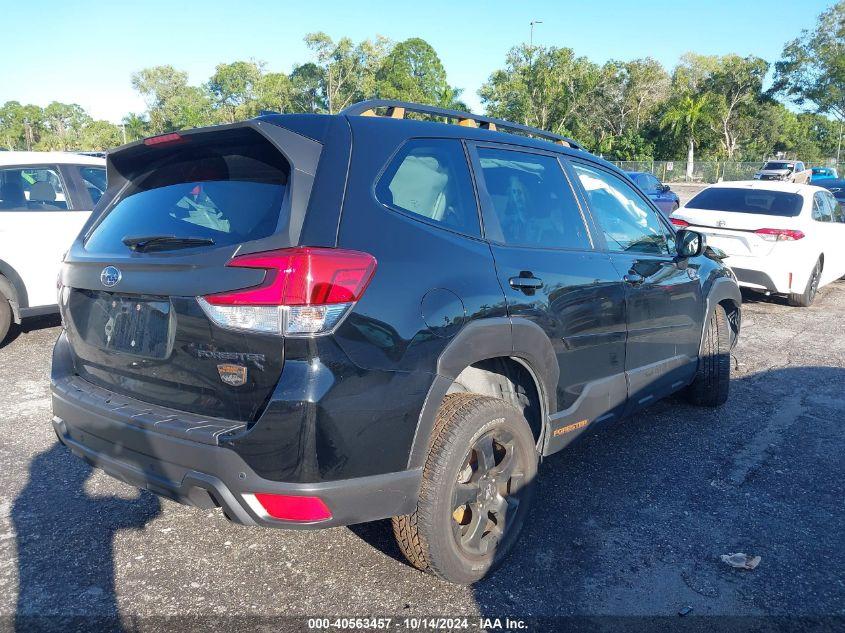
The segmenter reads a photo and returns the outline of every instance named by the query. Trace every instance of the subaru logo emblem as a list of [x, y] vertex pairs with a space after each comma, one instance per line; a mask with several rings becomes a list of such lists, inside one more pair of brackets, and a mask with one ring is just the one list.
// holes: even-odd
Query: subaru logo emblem
[[722, 227], [724, 227], [726, 224], [727, 223], [723, 220], [719, 220], [717, 223], [717, 226]]
[[118, 284], [122, 278], [122, 274], [120, 270], [114, 266], [108, 266], [103, 269], [100, 276], [100, 280], [103, 285], [107, 287], [112, 287]]

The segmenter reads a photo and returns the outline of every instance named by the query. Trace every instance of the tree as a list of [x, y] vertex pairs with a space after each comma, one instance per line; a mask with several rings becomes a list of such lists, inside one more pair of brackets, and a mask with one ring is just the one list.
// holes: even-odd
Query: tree
[[210, 98], [206, 92], [187, 83], [187, 74], [168, 65], [144, 69], [131, 75], [132, 86], [144, 97], [147, 105], [150, 122], [150, 130], [154, 135], [173, 130], [210, 124], [216, 122]]
[[133, 113], [128, 113], [122, 120], [123, 132], [125, 132], [125, 142], [130, 142], [138, 140], [145, 137], [149, 134], [149, 121], [145, 116]]
[[101, 151], [110, 149], [118, 146], [122, 144], [122, 133], [120, 127], [107, 121], [98, 120], [88, 123], [81, 131], [80, 136], [79, 149]]
[[262, 66], [254, 61], [236, 61], [228, 64], [218, 64], [207, 85], [208, 90], [212, 97], [215, 107], [223, 111], [225, 121], [231, 123], [237, 120], [249, 118], [257, 114], [256, 99], [259, 85], [262, 79]]
[[670, 131], [677, 138], [681, 138], [685, 141], [687, 148], [687, 160], [686, 175], [688, 179], [692, 177], [693, 172], [695, 147], [699, 137], [700, 129], [712, 115], [710, 109], [711, 103], [708, 94], [694, 95], [688, 94], [674, 97], [670, 102], [661, 120], [661, 127]]
[[321, 98], [329, 115], [336, 113], [354, 102], [370, 97], [375, 94], [376, 83], [375, 74], [387, 52], [388, 42], [387, 38], [379, 37], [374, 41], [366, 40], [356, 45], [348, 38], [342, 38], [336, 42], [323, 32], [307, 34], [304, 42], [313, 52], [316, 58], [316, 67], [320, 70], [319, 79]]
[[288, 112], [294, 110], [294, 87], [290, 78], [283, 73], [268, 73], [261, 76], [255, 87], [255, 111], [267, 110], [279, 112]]
[[396, 44], [382, 62], [376, 74], [376, 95], [381, 98], [403, 100], [445, 107], [460, 107], [459, 101], [460, 91], [448, 84], [446, 72], [435, 50], [424, 39], [412, 38]]
[[23, 105], [16, 101], [8, 101], [0, 109], [0, 145], [10, 150], [32, 150], [39, 140], [43, 129], [43, 111], [40, 107], [33, 105]]
[[577, 118], [588, 110], [595, 96], [599, 93], [602, 75], [600, 67], [584, 57], [576, 57], [573, 50], [568, 48], [540, 47], [523, 45], [511, 49], [507, 56], [506, 68], [494, 71], [478, 92], [488, 113], [494, 116], [513, 120], [528, 125], [558, 133], [572, 133], [578, 124]]
[[36, 149], [45, 150], [59, 150], [66, 151], [80, 147], [82, 128], [92, 122], [91, 118], [82, 107], [76, 104], [66, 104], [53, 101], [44, 109], [42, 117], [44, 129]]
[[819, 114], [831, 114], [840, 121], [840, 141], [837, 148], [837, 162], [840, 156], [842, 125], [845, 120], [845, 1], [839, 1], [819, 16], [814, 30], [802, 32], [800, 37], [788, 43], [782, 52], [782, 60], [775, 64], [775, 76], [771, 92], [787, 97], [799, 105], [807, 105]]
[[290, 76], [292, 91], [292, 109], [298, 112], [315, 113], [324, 112], [328, 109], [323, 92], [324, 74], [323, 69], [313, 63], [307, 63], [296, 67]]
[[740, 121], [748, 112], [750, 107], [762, 98], [762, 86], [769, 67], [768, 63], [760, 58], [751, 56], [743, 58], [737, 55], [709, 56], [688, 53], [683, 56], [679, 65], [675, 71], [675, 89], [697, 94], [708, 94], [714, 115], [711, 122], [719, 137], [723, 155], [730, 159], [734, 158], [739, 146], [738, 130], [740, 126]]

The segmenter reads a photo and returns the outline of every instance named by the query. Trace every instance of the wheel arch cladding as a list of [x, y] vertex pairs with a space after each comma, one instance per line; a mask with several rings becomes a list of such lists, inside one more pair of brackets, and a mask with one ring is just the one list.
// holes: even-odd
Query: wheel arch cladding
[[538, 428], [533, 430], [540, 436], [546, 427], [549, 413], [556, 410], [559, 369], [552, 344], [545, 332], [534, 323], [525, 319], [499, 317], [473, 321], [466, 325], [447, 346], [438, 358], [437, 373], [427, 395], [420, 414], [408, 464], [408, 468], [418, 468], [424, 464], [437, 412], [446, 395], [455, 389], [456, 382], [467, 369], [474, 367], [487, 374], [503, 374], [484, 363], [498, 358], [504, 363], [518, 363], [530, 378], [539, 399]]
[[703, 316], [702, 323], [702, 342], [706, 325], [710, 315], [717, 305], [721, 305], [725, 309], [732, 332], [732, 347], [736, 342], [740, 333], [742, 297], [738, 286], [733, 280], [727, 277], [720, 277], [714, 281], [707, 294], [706, 307], [706, 312]]

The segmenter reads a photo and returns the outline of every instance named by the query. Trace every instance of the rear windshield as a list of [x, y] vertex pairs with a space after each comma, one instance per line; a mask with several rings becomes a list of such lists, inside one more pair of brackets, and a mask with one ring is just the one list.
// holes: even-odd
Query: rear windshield
[[220, 134], [217, 141], [188, 140], [158, 154], [153, 150], [144, 156], [143, 164], [128, 173], [129, 184], [87, 238], [85, 246], [88, 251], [118, 251], [129, 248], [123, 243], [124, 238], [165, 236], [212, 239], [215, 246], [230, 245], [263, 238], [274, 233], [280, 219], [280, 213], [288, 180], [289, 168], [284, 158], [268, 141], [252, 130], [239, 130], [237, 134]]
[[800, 214], [803, 203], [802, 197], [798, 194], [786, 192], [755, 189], [729, 188], [714, 187], [703, 190], [685, 205], [688, 208], [730, 212], [761, 214], [789, 217], [794, 217]]

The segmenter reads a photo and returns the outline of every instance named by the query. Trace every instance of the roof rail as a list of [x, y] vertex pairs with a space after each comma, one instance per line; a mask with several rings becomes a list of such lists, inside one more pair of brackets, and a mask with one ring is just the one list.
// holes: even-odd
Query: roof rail
[[440, 107], [386, 99], [374, 99], [355, 103], [342, 110], [340, 114], [351, 116], [383, 116], [376, 113], [376, 108], [387, 108], [386, 116], [392, 118], [405, 118], [406, 112], [411, 112], [434, 115], [456, 120], [458, 125], [505, 132], [510, 130], [551, 141], [564, 146], [579, 150], [584, 149], [581, 145], [570, 138], [532, 127], [500, 119]]

